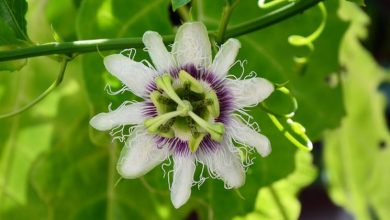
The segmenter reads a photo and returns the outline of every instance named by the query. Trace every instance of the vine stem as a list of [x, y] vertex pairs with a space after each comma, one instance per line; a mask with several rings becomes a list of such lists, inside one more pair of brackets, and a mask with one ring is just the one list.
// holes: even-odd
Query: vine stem
[[48, 95], [62, 82], [67, 65], [69, 61], [69, 58], [64, 58], [63, 62], [61, 64], [60, 70], [58, 75], [56, 79], [50, 86], [50, 87], [45, 90], [40, 96], [30, 103], [23, 107], [12, 112], [1, 115], [0, 116], [0, 120], [2, 119], [11, 117], [21, 113], [31, 108], [41, 101]]
[[[56, 42], [33, 46], [19, 48], [14, 50], [0, 51], [0, 61], [5, 61], [40, 56], [51, 55], [55, 54], [62, 55], [67, 55], [101, 51], [125, 49], [126, 48], [143, 48], [142, 37], [138, 37], [136, 38], [127, 38], [105, 39], [83, 40], [71, 42]], [[219, 44], [223, 43], [223, 40], [232, 37], [236, 37], [262, 29], [298, 14], [315, 5], [322, 0], [302, 0], [300, 1], [290, 3], [255, 19], [237, 25], [230, 28], [226, 28], [227, 25], [221, 25], [220, 29], [216, 31], [210, 31], [209, 34], [213, 37], [223, 36], [217, 39]], [[165, 44], [173, 43], [174, 35], [166, 35], [162, 37]]]
[[239, 0], [235, 0], [231, 5], [229, 1], [223, 9], [220, 23], [218, 32], [217, 33], [217, 41], [221, 43], [223, 42], [225, 38], [225, 34], [229, 21], [231, 15], [234, 9], [238, 4], [241, 1]]

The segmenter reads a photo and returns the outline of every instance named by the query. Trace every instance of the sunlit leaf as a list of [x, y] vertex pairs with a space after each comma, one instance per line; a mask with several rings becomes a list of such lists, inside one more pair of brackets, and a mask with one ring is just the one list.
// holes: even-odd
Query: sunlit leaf
[[328, 132], [325, 138], [325, 156], [326, 174], [329, 185], [329, 192], [334, 202], [345, 208], [354, 215], [356, 219], [386, 219], [390, 218], [389, 206], [390, 202], [390, 195], [388, 185], [390, 181], [390, 175], [389, 171], [390, 165], [390, 139], [384, 114], [386, 104], [383, 95], [379, 92], [378, 87], [385, 80], [386, 74], [375, 62], [372, 57], [364, 48], [359, 41], [367, 35], [368, 17], [355, 5], [348, 3], [343, 3], [341, 13], [342, 17], [351, 23], [347, 33], [343, 39], [340, 51], [340, 60], [345, 68], [342, 74], [345, 105], [347, 113], [343, 120], [340, 128]]
[[[28, 111], [12, 118], [4, 119], [0, 119], [0, 219], [23, 219], [42, 218], [45, 208], [43, 201], [38, 201], [33, 199], [35, 195], [29, 187], [29, 177], [31, 174], [31, 169], [36, 160], [45, 152], [55, 145], [59, 139], [53, 139], [53, 134], [57, 133], [61, 134], [62, 130], [55, 130], [53, 124], [57, 120], [58, 106], [61, 97], [76, 92], [78, 86], [72, 78], [78, 74], [70, 74], [70, 76], [65, 76], [67, 80], [41, 102]], [[20, 71], [14, 74], [8, 74], [1, 71], [0, 82], [0, 109], [1, 115], [19, 109], [28, 104], [42, 93], [56, 79], [56, 74], [59, 70], [59, 62], [43, 57], [29, 60], [28, 64]], [[28, 16], [30, 31], [30, 35], [34, 37], [50, 35], [50, 27], [41, 16], [31, 16], [41, 12], [42, 7], [34, 7]], [[72, 73], [80, 72], [77, 68], [77, 60], [69, 66], [68, 71]], [[31, 210], [28, 212], [21, 212], [21, 207]], [[16, 217], [19, 216], [25, 216], [22, 218]]]
[[[66, 87], [54, 94], [52, 94], [28, 112], [12, 118], [4, 119], [0, 120], [0, 191], [0, 218], [4, 212], [29, 202], [27, 189], [29, 172], [32, 165], [39, 155], [50, 148], [52, 141], [53, 127], [51, 121], [56, 115], [57, 105], [60, 97], [66, 94], [68, 90], [73, 88]], [[44, 90], [53, 78], [53, 73], [58, 69], [56, 62], [43, 59], [39, 59], [31, 62], [21, 71], [17, 74], [4, 74], [2, 77], [2, 87], [6, 90], [0, 98], [2, 108], [0, 115], [20, 108], [30, 102]]]
[[234, 220], [248, 219], [246, 220], [262, 220], [285, 219], [298, 219], [300, 211], [300, 204], [297, 198], [298, 192], [313, 181], [316, 175], [316, 170], [312, 164], [312, 156], [306, 152], [300, 151], [295, 154], [296, 169], [284, 179], [278, 181], [267, 187], [262, 188], [259, 192], [256, 202], [254, 211], [248, 214], [244, 217], [238, 217]]

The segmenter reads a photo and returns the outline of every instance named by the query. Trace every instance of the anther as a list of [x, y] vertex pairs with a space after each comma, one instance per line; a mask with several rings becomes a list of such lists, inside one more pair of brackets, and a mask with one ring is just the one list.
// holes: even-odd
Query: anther
[[183, 105], [178, 105], [177, 107], [177, 111], [180, 111], [181, 112], [180, 116], [185, 117], [183, 116], [188, 116], [188, 113], [193, 110], [192, 106], [189, 101], [185, 100], [181, 101], [183, 102]]
[[207, 93], [205, 97], [205, 100], [210, 103], [207, 107], [208, 110], [211, 114], [215, 118], [219, 116], [220, 112], [220, 108], [218, 98], [215, 92], [211, 91]]
[[160, 98], [163, 96], [157, 91], [152, 91], [154, 92], [150, 93], [150, 98], [153, 104], [156, 108], [158, 113], [160, 113], [160, 114], [165, 112], [166, 111], [166, 107], [162, 105], [162, 101], [161, 103]]
[[179, 74], [179, 78], [181, 82], [185, 85], [185, 84], [189, 84], [191, 92], [192, 91], [198, 93], [203, 93], [204, 91], [204, 89], [200, 82], [197, 80], [187, 72], [183, 70], [180, 70]]
[[205, 135], [204, 133], [198, 133], [198, 135], [197, 136], [193, 135], [191, 137], [189, 141], [189, 148], [191, 152], [196, 152], [196, 151], [199, 147], [201, 142], [203, 139]]
[[200, 127], [204, 129], [210, 134], [212, 139], [219, 142], [222, 141], [223, 134], [225, 129], [223, 124], [219, 122], [215, 123], [211, 123], [206, 121], [197, 115], [193, 112], [190, 111], [188, 114]]
[[178, 110], [172, 112], [166, 113], [156, 116], [156, 117], [145, 120], [144, 124], [147, 129], [152, 133], [157, 133], [161, 125], [165, 123], [169, 120], [182, 114], [183, 114], [183, 112]]
[[180, 98], [176, 93], [172, 86], [172, 79], [170, 75], [168, 74], [164, 74], [164, 75], [156, 77], [155, 81], [158, 88], [162, 89], [168, 96], [170, 98], [178, 104], [183, 106], [184, 104], [182, 100]]

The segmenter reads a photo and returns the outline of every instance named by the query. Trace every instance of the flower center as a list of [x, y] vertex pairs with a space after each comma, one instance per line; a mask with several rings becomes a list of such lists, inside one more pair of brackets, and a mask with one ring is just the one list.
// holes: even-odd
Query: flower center
[[195, 152], [198, 148], [205, 135], [210, 134], [211, 139], [221, 142], [224, 131], [224, 125], [213, 120], [218, 117], [220, 113], [220, 108], [218, 98], [215, 92], [211, 90], [206, 90], [198, 80], [182, 69], [178, 74], [178, 79], [175, 84], [170, 74], [166, 74], [156, 77], [155, 81], [157, 86], [160, 91], [154, 91], [150, 93], [150, 98], [157, 110], [158, 114], [156, 117], [147, 119], [144, 124], [148, 131], [153, 134], [168, 138], [173, 138], [179, 134], [184, 135], [189, 137], [189, 148], [191, 152]]

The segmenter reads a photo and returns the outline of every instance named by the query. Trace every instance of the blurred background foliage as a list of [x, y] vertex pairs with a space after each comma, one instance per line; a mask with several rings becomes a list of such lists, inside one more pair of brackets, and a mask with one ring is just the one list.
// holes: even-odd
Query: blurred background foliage
[[[287, 38], [292, 35], [309, 36], [323, 20], [318, 6], [268, 28], [239, 37], [242, 44], [238, 59], [247, 61], [244, 67], [245, 74], [255, 73], [277, 83], [286, 83], [300, 104], [295, 119], [304, 125], [311, 139], [316, 142], [313, 154], [297, 150], [275, 127], [263, 111], [256, 107], [250, 111], [273, 146], [272, 154], [266, 158], [257, 157], [248, 171], [246, 184], [238, 190], [225, 190], [221, 181], [209, 179], [200, 187], [194, 186], [190, 201], [178, 210], [173, 208], [169, 200], [168, 180], [160, 166], [140, 179], [120, 181], [115, 169], [116, 162], [123, 144], [119, 140], [111, 141], [110, 135], [90, 129], [88, 122], [92, 115], [118, 106], [125, 100], [134, 99], [134, 94], [124, 93], [116, 96], [108, 95], [105, 89], [108, 83], [114, 91], [120, 89], [122, 85], [104, 69], [102, 57], [116, 51], [80, 55], [69, 63], [63, 82], [55, 91], [31, 109], [17, 116], [0, 120], [0, 219], [260, 219], [390, 219], [390, 194], [388, 186], [390, 182], [390, 141], [385, 116], [386, 100], [379, 88], [389, 82], [389, 75], [376, 62], [367, 49], [377, 48], [377, 39], [360, 43], [376, 30], [368, 28], [371, 20], [357, 4], [344, 1], [329, 0], [324, 2], [328, 13], [325, 29], [314, 42], [314, 51], [290, 45]], [[19, 28], [12, 30], [1, 6], [0, 35], [0, 50], [4, 51], [34, 43], [104, 38], [139, 37], [148, 29], [164, 34], [173, 34], [180, 23], [180, 13], [171, 12], [171, 2], [167, 0], [130, 1], [126, 0], [45, 0], [16, 1], [4, 0], [14, 6]], [[0, 114], [11, 112], [29, 103], [41, 94], [55, 79], [60, 67], [56, 55], [0, 63]], [[193, 19], [203, 21], [210, 30], [217, 29], [225, 1], [194, 0], [181, 9], [191, 8]], [[258, 8], [256, 0], [242, 0], [233, 13], [229, 25], [235, 25], [269, 12]], [[305, 211], [305, 203], [321, 203], [321, 196], [312, 202], [317, 188], [326, 190], [331, 201], [346, 211], [331, 207], [335, 212], [324, 210], [313, 213]], [[283, 113], [290, 107], [276, 92], [267, 102]], [[381, 47], [375, 57], [386, 63], [386, 50]], [[138, 48], [135, 60], [149, 59], [145, 51]], [[308, 63], [303, 65], [293, 61], [296, 56], [308, 56]], [[240, 76], [242, 68], [237, 64], [230, 73]], [[315, 193], [308, 199], [299, 195], [302, 190]], [[371, 16], [378, 14], [369, 6]], [[381, 27], [374, 22], [371, 27]]]

